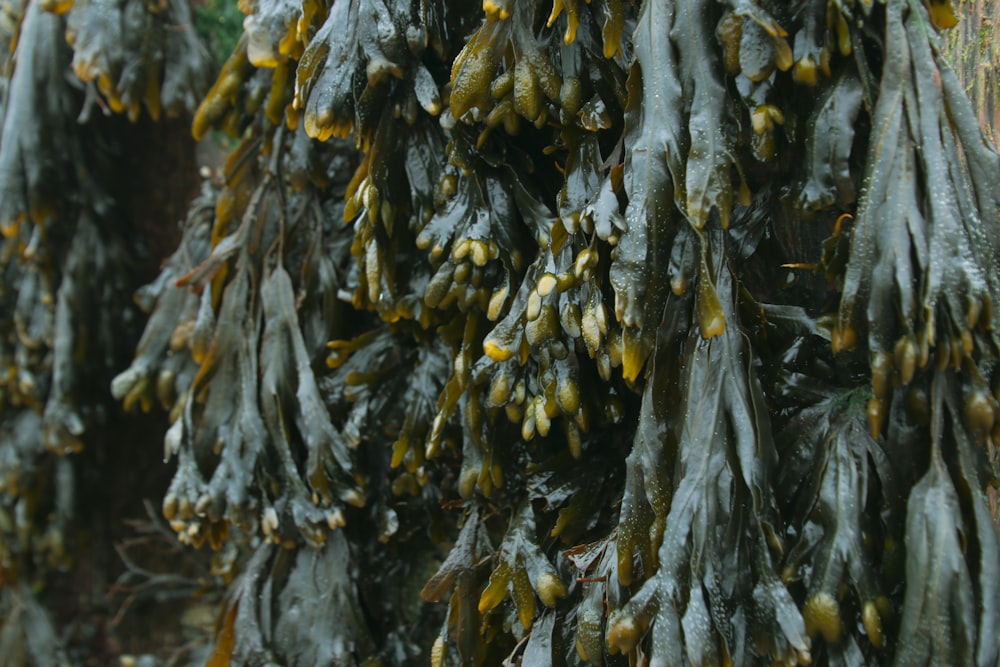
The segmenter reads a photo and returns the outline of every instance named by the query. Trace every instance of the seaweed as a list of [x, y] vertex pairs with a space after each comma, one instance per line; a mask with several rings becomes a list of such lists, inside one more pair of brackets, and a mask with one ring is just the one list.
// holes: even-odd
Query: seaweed
[[[443, 2], [389, 0], [241, 1], [245, 32], [194, 113], [193, 136], [227, 131], [235, 142], [219, 181], [193, 202], [177, 251], [136, 297], [149, 316], [130, 365], [119, 364], [110, 388], [126, 409], [169, 411], [163, 448], [175, 474], [161, 506], [179, 540], [211, 551], [228, 587], [207, 664], [735, 664], [996, 664], [998, 653], [998, 533], [989, 494], [997, 485], [998, 379], [998, 154], [982, 133], [937, 41], [955, 19], [948, 1], [594, 0]], [[112, 275], [122, 252], [85, 211], [62, 236], [88, 255], [3, 265], [18, 294], [0, 293], [16, 314], [0, 352], [36, 372], [33, 386], [19, 369], [16, 402], [32, 405], [52, 449], [72, 451], [88, 422], [70, 353], [79, 347], [74, 322], [111, 333], [114, 325], [94, 317], [111, 303], [77, 294], [84, 274]], [[84, 88], [42, 96], [27, 64], [15, 69], [11, 88], [41, 108], [94, 103], [93, 84], [111, 110], [156, 115], [157, 43], [102, 45], [111, 15], [77, 0], [68, 13], [74, 51], [61, 45], [59, 67], [73, 66]], [[11, 143], [5, 128], [0, 144], [5, 229], [25, 247], [57, 217], [49, 172], [23, 171], [18, 151], [51, 138], [40, 132]], [[125, 4], [120, 19], [152, 26], [175, 10]], [[23, 437], [0, 460], [16, 466], [43, 446]], [[29, 9], [21, 30], [39, 29]]]
[[[143, 323], [131, 299], [146, 249], [123, 192], [133, 148], [128, 138], [144, 107], [152, 118], [190, 113], [204, 93], [209, 75], [203, 47], [191, 28], [188, 4], [71, 4], [28, 1], [4, 7], [3, 103], [0, 136], [0, 174], [3, 283], [0, 326], [0, 474], [4, 481], [0, 490], [3, 627], [0, 651], [2, 662], [14, 664], [67, 664], [63, 633], [52, 624], [50, 602], [43, 599], [52, 574], [74, 568], [86, 481], [91, 476], [80, 452], [95, 445], [93, 434], [112, 422], [116, 403], [106, 388], [112, 376], [127, 364]], [[163, 355], [163, 339], [150, 345]]]
[[[252, 130], [234, 155], [212, 233], [214, 250], [181, 286], [202, 290], [203, 321], [217, 341], [195, 358], [201, 370], [167, 441], [182, 454], [174, 484], [200, 488], [221, 471], [251, 517], [223, 515], [188, 491], [189, 520], [204, 510], [226, 540], [280, 542], [300, 559], [335, 538], [350, 550], [391, 554], [410, 545], [440, 545], [441, 561], [421, 592], [432, 633], [424, 645], [432, 664], [618, 662], [617, 654], [661, 664], [974, 662], [995, 661], [993, 583], [996, 537], [983, 494], [995, 478], [994, 316], [995, 152], [981, 137], [937, 47], [936, 31], [947, 26], [939, 3], [596, 2], [485, 2], [481, 16], [449, 4], [337, 2], [330, 7], [248, 4], [247, 32], [197, 121], [225, 126], [223, 98]], [[337, 138], [353, 138], [359, 162], [344, 190], [343, 224], [321, 215], [311, 226], [340, 239], [332, 245], [291, 232], [298, 196], [333, 202], [313, 163], [294, 188], [280, 174], [304, 159], [279, 147], [305, 130], [309, 155], [352, 151]], [[287, 68], [295, 68], [294, 96], [280, 95], [281, 114], [239, 105], [269, 74], [293, 86]], [[329, 287], [301, 280], [315, 250], [292, 251], [303, 244], [327, 248]], [[357, 572], [352, 606], [376, 608], [366, 574]], [[398, 513], [423, 507], [429, 522], [404, 532]], [[316, 364], [323, 322], [329, 342], [326, 370]], [[269, 439], [248, 445], [247, 418]], [[223, 617], [220, 647], [241, 624]], [[941, 602], [947, 623], [921, 611]], [[351, 307], [332, 310], [316, 288]], [[253, 646], [280, 645], [263, 630]], [[459, 507], [463, 517], [451, 522], [440, 511]], [[311, 607], [317, 624], [334, 612]], [[946, 553], [923, 546], [947, 538]], [[392, 572], [369, 575], [384, 586]]]

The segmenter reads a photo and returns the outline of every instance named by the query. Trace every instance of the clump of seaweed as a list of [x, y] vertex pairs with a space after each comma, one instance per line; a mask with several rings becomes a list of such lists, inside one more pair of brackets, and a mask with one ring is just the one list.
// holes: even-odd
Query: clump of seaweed
[[[162, 510], [182, 541], [211, 548], [229, 586], [209, 664], [686, 664], [995, 664], [1000, 658], [1000, 543], [986, 492], [997, 484], [997, 242], [1000, 237], [1000, 156], [986, 141], [937, 41], [955, 20], [950, 1], [756, 0], [485, 0], [481, 9], [462, 2], [261, 0], [242, 3], [245, 32], [194, 116], [195, 137], [217, 128], [237, 139], [218, 190], [207, 190], [191, 209], [179, 249], [139, 297], [150, 316], [134, 360], [111, 384], [127, 408], [161, 405], [171, 413], [164, 454], [177, 465]], [[136, 96], [95, 78], [111, 108], [135, 109]]]
[[[948, 3], [758, 2], [596, 0], [590, 3], [485, 2], [481, 19], [454, 3], [347, 2], [248, 6], [247, 33], [197, 116], [196, 134], [212, 124], [248, 133], [228, 166], [208, 247], [180, 281], [191, 304], [182, 323], [197, 371], [176, 402], [167, 448], [179, 465], [163, 510], [194, 543], [237, 540], [256, 547], [229, 599], [214, 660], [388, 664], [425, 654], [433, 665], [619, 661], [618, 654], [659, 664], [846, 663], [995, 663], [997, 535], [984, 492], [995, 480], [995, 264], [998, 215], [997, 153], [985, 142], [937, 47], [937, 30], [948, 27]], [[435, 636], [422, 631], [400, 645], [398, 631], [443, 617], [435, 605], [386, 606], [419, 571], [439, 563], [421, 598], [449, 604]], [[318, 575], [333, 595], [321, 604], [293, 592]], [[290, 617], [325, 634], [305, 640], [278, 630]], [[255, 592], [265, 580], [279, 599], [266, 621]], [[350, 182], [329, 161], [348, 167], [355, 152], [333, 137], [353, 138], [359, 153]], [[135, 366], [115, 382], [120, 396], [134, 390]], [[367, 622], [357, 611], [383, 609]]]
[[188, 4], [52, 3], [28, 1], [5, 4], [0, 25], [3, 100], [0, 115], [0, 260], [4, 280], [0, 290], [0, 598], [3, 620], [0, 632], [0, 662], [7, 664], [64, 664], [65, 656], [43, 605], [34, 596], [50, 571], [73, 567], [78, 507], [79, 454], [92, 427], [103, 425], [115, 407], [108, 391], [97, 391], [128, 363], [142, 324], [138, 310], [131, 305], [143, 253], [137, 221], [130, 220], [122, 191], [130, 152], [119, 111], [135, 122], [144, 106], [151, 117], [191, 113], [207, 88], [208, 68], [204, 50], [190, 29]]

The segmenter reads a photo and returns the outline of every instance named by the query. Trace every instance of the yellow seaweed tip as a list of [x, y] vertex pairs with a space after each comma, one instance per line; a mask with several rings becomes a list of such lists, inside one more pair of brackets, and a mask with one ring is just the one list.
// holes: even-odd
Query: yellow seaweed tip
[[795, 82], [809, 86], [813, 86], [817, 83], [818, 73], [818, 68], [814, 59], [810, 55], [794, 63], [792, 77]]
[[557, 392], [557, 401], [559, 405], [566, 413], [571, 414], [576, 413], [580, 406], [580, 401], [579, 390], [574, 381], [568, 380], [558, 384]]
[[513, 356], [513, 352], [511, 349], [504, 347], [495, 341], [493, 340], [487, 339], [483, 344], [484, 353], [493, 360], [500, 362], [508, 360]]
[[500, 19], [507, 19], [510, 15], [505, 3], [494, 0], [484, 0], [483, 5], [483, 9], [486, 14], [494, 14], [498, 15]]
[[867, 402], [866, 413], [870, 434], [873, 439], [878, 440], [881, 433], [882, 424], [885, 410], [885, 406], [884, 401], [872, 396]]
[[638, 343], [625, 346], [621, 359], [623, 378], [629, 382], [634, 382], [642, 369], [648, 356], [648, 350]]
[[874, 647], [880, 651], [884, 644], [881, 620], [878, 610], [874, 601], [868, 601], [863, 605], [862, 620], [865, 631]]
[[536, 591], [540, 599], [546, 606], [551, 608], [555, 606], [558, 600], [566, 596], [568, 592], [566, 585], [557, 577], [551, 573], [546, 572], [538, 577], [536, 584]]
[[831, 348], [833, 353], [836, 354], [842, 351], [851, 351], [855, 349], [857, 344], [857, 333], [851, 326], [839, 327], [834, 329], [831, 336]]
[[435, 640], [430, 653], [430, 661], [431, 667], [443, 667], [446, 648], [445, 640], [439, 635]]
[[506, 404], [510, 395], [511, 391], [510, 377], [501, 372], [495, 375], [491, 383], [489, 393], [489, 404], [496, 406], [501, 406]]
[[624, 654], [630, 652], [638, 643], [642, 634], [640, 626], [634, 618], [630, 616], [625, 616], [618, 619], [612, 623], [608, 631], [608, 646], [612, 653], [616, 650]]
[[972, 433], [980, 437], [986, 437], [993, 429], [996, 415], [993, 403], [988, 393], [982, 390], [976, 390], [967, 395], [964, 402], [964, 418], [967, 426]]
[[930, 19], [935, 28], [940, 30], [954, 28], [957, 24], [957, 19], [955, 15], [951, 0], [930, 0], [927, 4]]
[[714, 313], [710, 316], [699, 320], [702, 336], [705, 339], [710, 339], [721, 335], [726, 330], [726, 319], [723, 313]]
[[842, 631], [842, 624], [839, 612], [839, 604], [828, 592], [820, 592], [809, 599], [806, 603], [802, 613], [808, 635], [814, 637], [821, 634], [828, 643], [835, 643], [839, 641]]

